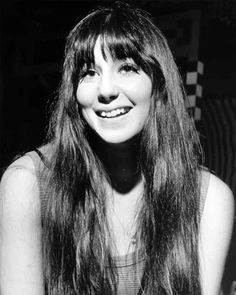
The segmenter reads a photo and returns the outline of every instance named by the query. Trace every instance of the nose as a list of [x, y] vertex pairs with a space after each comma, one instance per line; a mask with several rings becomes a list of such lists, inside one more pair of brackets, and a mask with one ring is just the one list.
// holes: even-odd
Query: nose
[[98, 87], [98, 101], [101, 103], [105, 104], [109, 104], [109, 103], [117, 98], [119, 94], [118, 86], [112, 74], [105, 74], [100, 77], [100, 79]]

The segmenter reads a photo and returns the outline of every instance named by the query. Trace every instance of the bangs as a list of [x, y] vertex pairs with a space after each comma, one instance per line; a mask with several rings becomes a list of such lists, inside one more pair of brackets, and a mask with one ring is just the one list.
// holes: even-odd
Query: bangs
[[115, 34], [110, 34], [110, 32], [104, 32], [99, 36], [101, 43], [101, 49], [103, 56], [103, 57], [106, 61], [106, 55], [108, 52], [111, 56], [113, 60], [123, 60], [127, 58], [132, 58], [136, 64], [138, 64], [141, 68], [143, 65], [142, 59], [143, 61], [143, 59], [140, 53], [141, 53], [141, 48], [140, 48], [135, 44], [134, 40], [132, 40], [126, 36], [119, 34], [117, 34], [118, 32]]
[[122, 20], [113, 13], [107, 13], [104, 15], [94, 15], [90, 21], [89, 17], [82, 25], [77, 35], [76, 45], [77, 43], [76, 58], [77, 64], [76, 68], [80, 71], [85, 65], [88, 66], [94, 65], [94, 48], [97, 40], [100, 39], [103, 58], [107, 61], [107, 53], [111, 56], [113, 60], [123, 60], [127, 58], [132, 58], [136, 64], [140, 66], [145, 71], [147, 71], [147, 65], [145, 65], [144, 42], [143, 34], [137, 30], [135, 30], [135, 26], [122, 15]]

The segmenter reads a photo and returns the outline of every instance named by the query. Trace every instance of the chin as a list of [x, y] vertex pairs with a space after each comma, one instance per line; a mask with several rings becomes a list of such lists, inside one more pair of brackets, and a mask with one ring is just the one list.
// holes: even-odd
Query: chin
[[108, 143], [113, 144], [120, 144], [128, 141], [130, 138], [122, 137], [123, 138], [117, 137], [113, 137], [115, 136], [109, 137], [102, 137], [100, 136], [102, 140]]
[[114, 131], [110, 134], [101, 134], [97, 133], [98, 136], [104, 141], [111, 144], [121, 144], [129, 141], [136, 137], [139, 133], [132, 134], [128, 134], [124, 132], [123, 131], [121, 135], [120, 133]]

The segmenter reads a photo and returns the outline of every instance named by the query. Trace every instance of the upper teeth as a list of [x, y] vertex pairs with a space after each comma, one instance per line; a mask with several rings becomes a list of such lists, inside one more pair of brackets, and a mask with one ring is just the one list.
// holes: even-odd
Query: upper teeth
[[103, 111], [99, 114], [103, 117], [107, 117], [111, 118], [109, 117], [114, 117], [120, 114], [122, 114], [128, 111], [124, 109], [126, 108], [120, 108], [115, 110], [110, 111], [106, 112], [108, 111]]

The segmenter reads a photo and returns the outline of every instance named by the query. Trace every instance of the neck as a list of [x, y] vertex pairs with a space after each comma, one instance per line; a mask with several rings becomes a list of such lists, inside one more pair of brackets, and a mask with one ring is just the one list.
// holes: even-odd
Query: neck
[[141, 179], [141, 175], [139, 165], [139, 155], [140, 137], [139, 135], [125, 142], [116, 144], [106, 142], [93, 132], [92, 136], [89, 137], [90, 144], [102, 163], [111, 181], [112, 188], [121, 194], [125, 194], [131, 191], [139, 183]]

